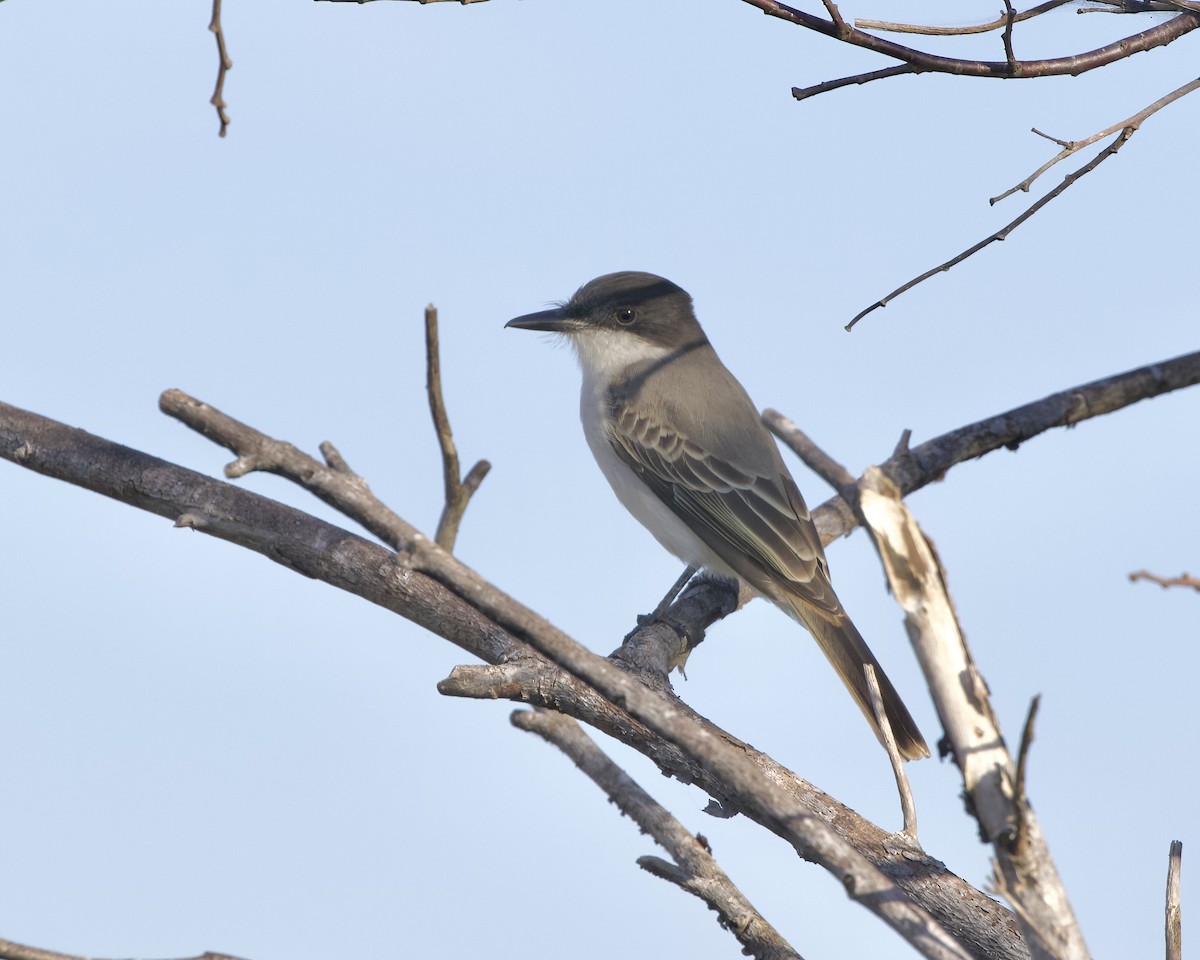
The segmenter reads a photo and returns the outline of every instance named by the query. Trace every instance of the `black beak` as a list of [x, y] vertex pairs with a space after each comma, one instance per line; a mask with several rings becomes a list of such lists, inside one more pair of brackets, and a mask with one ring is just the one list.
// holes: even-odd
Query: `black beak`
[[561, 307], [522, 316], [511, 320], [505, 324], [505, 328], [510, 328], [561, 333], [569, 332], [576, 327], [576, 321], [565, 314]]

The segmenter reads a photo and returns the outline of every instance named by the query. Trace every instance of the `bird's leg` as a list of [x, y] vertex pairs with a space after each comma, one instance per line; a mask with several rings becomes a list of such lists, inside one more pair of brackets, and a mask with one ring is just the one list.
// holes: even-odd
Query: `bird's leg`
[[639, 614], [636, 619], [637, 625], [625, 638], [626, 642], [642, 628], [657, 622], [667, 623], [684, 636], [687, 632], [682, 626], [673, 622], [666, 614], [671, 605], [696, 573], [697, 568], [693, 566], [688, 566], [655, 608], [650, 614]]
[[639, 616], [639, 626], [643, 620], [647, 622], [664, 618], [668, 609], [697, 571], [698, 567], [688, 566], [660, 602], [651, 614]]

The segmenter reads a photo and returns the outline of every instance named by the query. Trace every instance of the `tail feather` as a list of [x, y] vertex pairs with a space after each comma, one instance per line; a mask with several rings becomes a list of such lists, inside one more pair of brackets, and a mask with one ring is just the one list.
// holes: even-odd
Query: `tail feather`
[[906, 759], [919, 759], [931, 755], [921, 733], [895, 688], [846, 613], [839, 609], [834, 618], [828, 618], [799, 599], [787, 604], [788, 612], [808, 629], [846, 686], [881, 742], [882, 736], [872, 705], [864, 665], [871, 664], [874, 668], [882, 697], [885, 712], [901, 755]]

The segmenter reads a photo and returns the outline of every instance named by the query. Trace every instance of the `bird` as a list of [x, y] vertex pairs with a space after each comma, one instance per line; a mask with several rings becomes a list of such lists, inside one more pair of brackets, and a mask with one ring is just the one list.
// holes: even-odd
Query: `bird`
[[874, 666], [886, 714], [900, 753], [906, 760], [929, 756], [929, 750], [913, 718], [834, 592], [824, 551], [804, 499], [746, 390], [719, 358], [698, 322], [690, 294], [673, 282], [651, 273], [624, 270], [591, 280], [554, 308], [511, 319], [505, 327], [561, 334], [573, 348], [582, 372], [580, 415], [587, 444], [620, 502], [667, 550], [688, 565], [716, 576], [737, 579], [741, 591], [766, 597], [809, 631], [840, 677], [882, 743], [883, 739], [871, 702], [864, 665]]

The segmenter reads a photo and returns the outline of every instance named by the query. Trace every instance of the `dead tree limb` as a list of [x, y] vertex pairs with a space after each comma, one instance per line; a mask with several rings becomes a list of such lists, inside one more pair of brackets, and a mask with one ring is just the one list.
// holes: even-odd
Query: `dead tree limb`
[[[704, 789], [725, 811], [745, 813], [854, 886], [855, 896], [906, 935], [920, 939], [931, 956], [954, 956], [960, 944], [972, 958], [1021, 958], [1028, 956], [1009, 912], [946, 870], [940, 863], [865, 820], [769, 758], [696, 714], [667, 690], [651, 687], [584, 649], [418, 533], [397, 554], [290, 507], [36, 415], [0, 403], [0, 457], [174, 520], [178, 524], [249, 548], [304, 575], [315, 577], [390, 609], [479, 656], [494, 667], [460, 667], [438, 688], [448, 694], [494, 698], [499, 695], [561, 709], [647, 754], [664, 772]], [[477, 671], [514, 670], [526, 664], [527, 683], [510, 673], [504, 690], [483, 684]], [[583, 675], [553, 666], [557, 656]]]

